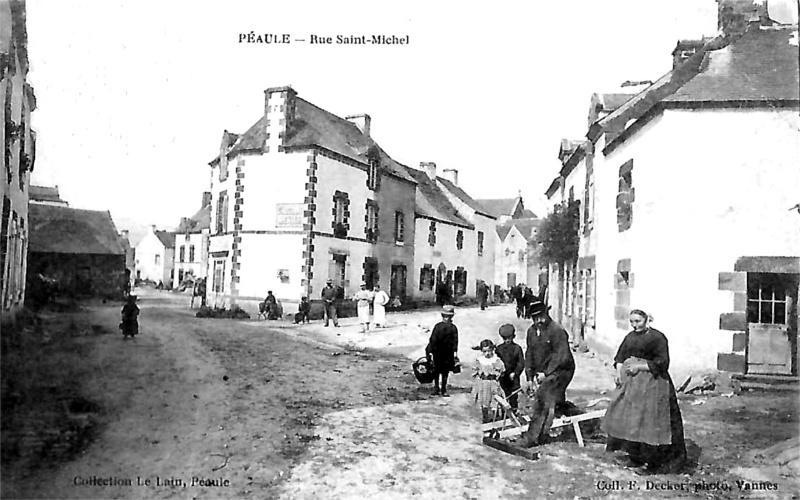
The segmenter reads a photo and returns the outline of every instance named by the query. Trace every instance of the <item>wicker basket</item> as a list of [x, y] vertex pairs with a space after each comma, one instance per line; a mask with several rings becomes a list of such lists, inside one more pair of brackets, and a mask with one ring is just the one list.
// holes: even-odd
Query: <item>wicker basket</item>
[[424, 384], [431, 383], [434, 381], [435, 376], [433, 372], [433, 365], [426, 357], [422, 357], [412, 364], [412, 368], [415, 376], [419, 382]]

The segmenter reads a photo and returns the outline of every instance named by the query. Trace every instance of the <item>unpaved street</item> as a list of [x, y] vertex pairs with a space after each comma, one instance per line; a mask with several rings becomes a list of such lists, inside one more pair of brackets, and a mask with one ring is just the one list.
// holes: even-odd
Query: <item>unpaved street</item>
[[[539, 461], [525, 460], [482, 446], [477, 410], [469, 404], [470, 371], [453, 377], [453, 398], [429, 398], [429, 387], [418, 384], [411, 373], [410, 361], [420, 354], [438, 314], [434, 311], [390, 315], [391, 327], [364, 335], [346, 318], [339, 329], [325, 329], [318, 323], [299, 327], [283, 322], [195, 319], [184, 296], [141, 291], [141, 337], [124, 342], [116, 329], [119, 306], [98, 305], [75, 315], [105, 328], [105, 334], [75, 339], [86, 347], [86, 362], [92, 374], [82, 381], [82, 394], [99, 405], [97, 436], [76, 458], [27, 475], [3, 471], [3, 497], [70, 498], [541, 498], [790, 498], [797, 485], [797, 472], [766, 463], [755, 452], [797, 435], [797, 394], [681, 396], [690, 455], [698, 463], [687, 475], [641, 477], [614, 464], [597, 439], [581, 449], [570, 433], [542, 449]], [[497, 325], [511, 319], [511, 306], [499, 306], [483, 312], [473, 308], [459, 310], [455, 320], [461, 331], [460, 354], [466, 364], [476, 353], [469, 348], [484, 337], [495, 338]], [[580, 405], [602, 396], [611, 385], [609, 368], [590, 354], [575, 355], [579, 370], [567, 396]], [[777, 490], [742, 491], [735, 481], [744, 480], [775, 482]], [[519, 331], [527, 324], [513, 318]]]

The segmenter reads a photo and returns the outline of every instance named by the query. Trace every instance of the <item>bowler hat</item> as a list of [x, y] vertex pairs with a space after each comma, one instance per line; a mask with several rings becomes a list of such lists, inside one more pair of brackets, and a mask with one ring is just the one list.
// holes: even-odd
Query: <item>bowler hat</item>
[[546, 305], [542, 302], [537, 300], [537, 301], [532, 302], [529, 309], [531, 317], [534, 317], [542, 314], [546, 314], [550, 309], [551, 307]]
[[442, 309], [441, 314], [444, 316], [453, 316], [455, 313], [454, 307], [451, 305], [444, 305]]
[[499, 329], [499, 334], [503, 339], [508, 338], [515, 337], [515, 327], [511, 324], [503, 324]]

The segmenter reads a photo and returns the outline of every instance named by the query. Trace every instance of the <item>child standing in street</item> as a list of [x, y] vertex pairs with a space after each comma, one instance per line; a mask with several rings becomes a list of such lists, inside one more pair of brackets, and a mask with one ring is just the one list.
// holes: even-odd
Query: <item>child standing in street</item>
[[522, 347], [514, 342], [515, 334], [515, 327], [511, 324], [504, 324], [499, 329], [499, 334], [504, 341], [496, 348], [496, 354], [504, 362], [505, 370], [499, 381], [500, 386], [504, 394], [512, 409], [515, 413], [518, 409], [518, 393], [520, 389], [520, 376], [524, 369], [525, 358]]
[[486, 339], [481, 341], [479, 346], [481, 353], [477, 358], [473, 376], [475, 380], [472, 393], [475, 401], [481, 406], [483, 423], [491, 422], [491, 410], [495, 405], [494, 396], [501, 393], [499, 381], [505, 370], [503, 362], [495, 353], [495, 344], [490, 340]]

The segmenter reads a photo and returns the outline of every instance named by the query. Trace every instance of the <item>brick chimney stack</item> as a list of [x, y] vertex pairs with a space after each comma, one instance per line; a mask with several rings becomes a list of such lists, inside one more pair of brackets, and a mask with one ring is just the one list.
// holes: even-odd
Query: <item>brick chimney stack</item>
[[433, 162], [420, 162], [420, 169], [426, 173], [431, 180], [435, 181], [436, 177], [436, 164]]
[[443, 172], [443, 177], [448, 180], [453, 184], [458, 187], [458, 170], [456, 169], [444, 169]]
[[265, 99], [266, 137], [264, 148], [264, 153], [277, 152], [281, 152], [287, 130], [294, 118], [296, 107], [296, 99], [297, 93], [289, 86], [269, 88], [265, 90]]
[[346, 119], [355, 125], [364, 135], [368, 137], [370, 136], [371, 122], [371, 118], [368, 114], [364, 113], [362, 114], [347, 116]]

